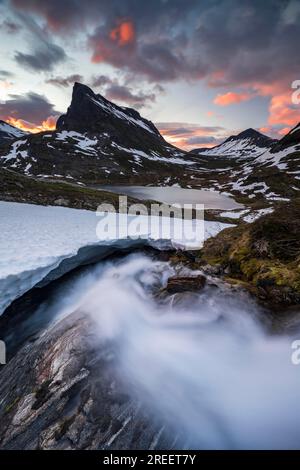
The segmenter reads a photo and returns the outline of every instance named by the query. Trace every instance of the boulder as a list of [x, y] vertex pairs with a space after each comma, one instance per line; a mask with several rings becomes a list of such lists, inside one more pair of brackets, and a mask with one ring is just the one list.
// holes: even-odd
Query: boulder
[[171, 294], [179, 293], [184, 292], [196, 292], [203, 289], [206, 283], [206, 277], [201, 274], [199, 275], [190, 277], [188, 276], [178, 276], [169, 278], [166, 288], [167, 292]]

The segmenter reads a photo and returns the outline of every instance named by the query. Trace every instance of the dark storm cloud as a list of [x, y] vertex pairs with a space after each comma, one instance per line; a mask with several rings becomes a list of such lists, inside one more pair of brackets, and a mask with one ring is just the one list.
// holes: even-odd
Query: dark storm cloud
[[[87, 25], [92, 25], [96, 26], [102, 23], [112, 24], [116, 18], [131, 18], [139, 21], [141, 28], [145, 28], [154, 30], [158, 21], [166, 27], [174, 25], [181, 17], [182, 21], [194, 13], [194, 9], [200, 4], [199, 0], [153, 0], [146, 2], [139, 0], [90, 0], [83, 2], [76, 0], [37, 0], [11, 0], [10, 2], [17, 10], [25, 12], [32, 12], [44, 18], [49, 29], [63, 35], [75, 32], [77, 28], [82, 28]], [[212, 3], [209, 0], [205, 3]]]
[[17, 51], [15, 54], [15, 60], [20, 66], [37, 72], [52, 71], [56, 64], [60, 63], [66, 60], [67, 56], [63, 48], [53, 43], [48, 33], [39, 26], [33, 19], [26, 15], [19, 13], [18, 17], [22, 23], [23, 23], [27, 33], [29, 33], [28, 40], [31, 46], [30, 53], [26, 53]]
[[[184, 53], [185, 33], [180, 22], [185, 22], [194, 12], [185, 7], [196, 7], [199, 1], [185, 0], [153, 0], [149, 2], [143, 2], [135, 0], [91, 0], [87, 3], [69, 0], [63, 2], [56, 0], [50, 2], [42, 0], [11, 0], [12, 5], [20, 11], [35, 13], [43, 18], [47, 23], [48, 29], [62, 35], [75, 34], [89, 24], [89, 31], [94, 25], [94, 33], [89, 36], [88, 43], [93, 61], [97, 62], [100, 55], [104, 57], [104, 62], [132, 73], [137, 73], [152, 81], [163, 80], [175, 80], [180, 74], [187, 76], [199, 77], [199, 68], [187, 60]], [[133, 27], [133, 33], [137, 40], [123, 45], [117, 30], [114, 40], [111, 33], [117, 29], [122, 22], [128, 21]]]
[[[74, 0], [11, 0], [12, 5], [19, 10], [37, 14], [45, 20], [49, 30], [65, 36], [81, 31], [86, 27], [95, 32], [89, 34], [88, 43], [94, 63], [106, 63], [133, 75], [142, 77], [150, 81], [172, 81], [180, 79], [191, 80], [206, 78], [211, 86], [260, 85], [267, 80], [275, 83], [298, 78], [299, 67], [296, 59], [299, 55], [300, 11], [297, 7], [299, 0], [246, 0], [242, 2], [238, 0], [154, 0], [147, 2], [136, 0], [91, 0], [85, 3]], [[127, 21], [127, 29], [119, 26]]]
[[7, 19], [5, 20], [4, 20], [1, 26], [8, 34], [15, 34], [19, 32], [22, 28], [21, 25], [13, 21]]
[[105, 94], [106, 98], [112, 101], [116, 101], [123, 102], [136, 108], [140, 108], [144, 106], [149, 102], [154, 102], [157, 96], [153, 93], [145, 93], [143, 92], [135, 93], [128, 87], [124, 85], [113, 84], [107, 88]]
[[92, 87], [96, 88], [100, 88], [101, 93], [110, 101], [115, 101], [120, 103], [124, 103], [129, 106], [139, 109], [155, 101], [157, 93], [162, 93], [163, 91], [162, 87], [158, 87], [154, 86], [149, 92], [133, 89], [126, 83], [126, 77], [123, 77], [121, 81], [116, 78], [112, 78], [105, 75], [101, 75], [97, 77], [93, 77], [90, 81]]
[[220, 72], [212, 75], [210, 83], [214, 86], [229, 85], [254, 84], [261, 81], [275, 81], [284, 79], [298, 73], [299, 67], [294, 59], [298, 49], [297, 38], [300, 32], [299, 16], [289, 17], [288, 8], [291, 3], [287, 0], [270, 0], [263, 2], [255, 0], [240, 2], [228, 0], [203, 12], [200, 25], [196, 30], [193, 39], [194, 47], [199, 44], [199, 53], [206, 58], [209, 73]]
[[38, 72], [45, 71], [51, 71], [57, 63], [64, 61], [66, 58], [66, 54], [62, 48], [53, 44], [48, 44], [46, 48], [42, 48], [35, 50], [34, 54], [29, 54], [18, 52], [16, 52], [15, 57], [16, 62], [21, 66]]
[[91, 80], [91, 86], [96, 88], [101, 87], [105, 87], [103, 86], [109, 85], [113, 83], [112, 79], [110, 77], [103, 75], [99, 75], [101, 76], [93, 77]]
[[82, 75], [78, 74], [74, 74], [66, 77], [61, 77], [59, 76], [51, 78], [46, 80], [46, 83], [51, 84], [55, 86], [62, 87], [67, 87], [74, 84], [76, 82], [83, 82], [84, 80]]
[[11, 78], [15, 75], [12, 72], [4, 70], [0, 70], [0, 78]]
[[11, 97], [5, 102], [0, 104], [0, 115], [2, 119], [8, 119], [10, 116], [16, 119], [21, 118], [28, 121], [35, 123], [39, 123], [51, 115], [55, 115], [58, 113], [54, 108], [53, 104], [50, 103], [45, 96], [32, 92], [30, 92], [25, 95], [8, 95]]

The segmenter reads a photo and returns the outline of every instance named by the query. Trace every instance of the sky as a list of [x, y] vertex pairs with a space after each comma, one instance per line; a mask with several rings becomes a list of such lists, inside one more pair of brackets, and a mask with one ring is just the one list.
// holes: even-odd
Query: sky
[[300, 105], [292, 101], [295, 83], [300, 80], [299, 40], [300, 36], [300, 0], [63, 0], [0, 0], [0, 118], [31, 132], [53, 129], [58, 116], [66, 111], [71, 99], [73, 83], [78, 80], [117, 104], [136, 108], [142, 116], [153, 121], [168, 141], [184, 149], [215, 146], [229, 136], [250, 127], [277, 138], [285, 134], [300, 121]]

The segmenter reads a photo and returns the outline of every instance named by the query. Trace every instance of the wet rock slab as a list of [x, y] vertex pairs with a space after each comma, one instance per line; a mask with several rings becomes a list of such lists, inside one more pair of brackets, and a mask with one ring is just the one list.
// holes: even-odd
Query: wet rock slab
[[91, 319], [82, 312], [76, 312], [47, 329], [37, 340], [22, 347], [8, 363], [0, 369], [0, 448], [5, 449], [134, 449], [171, 448], [174, 438], [155, 417], [149, 415], [136, 397], [128, 392], [128, 387], [119, 374], [113, 349], [110, 343], [101, 339]]

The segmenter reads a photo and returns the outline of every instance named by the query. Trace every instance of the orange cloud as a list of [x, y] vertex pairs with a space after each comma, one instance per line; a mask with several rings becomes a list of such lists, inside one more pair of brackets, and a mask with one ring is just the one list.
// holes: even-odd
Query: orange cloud
[[6, 118], [6, 122], [26, 132], [35, 133], [37, 133], [45, 131], [53, 130], [56, 128], [56, 124], [57, 116], [50, 116], [39, 125], [37, 125], [21, 119], [17, 119], [13, 117]]
[[99, 63], [105, 61], [110, 55], [110, 53], [108, 49], [107, 50], [104, 44], [103, 44], [99, 41], [98, 45], [97, 43], [97, 48], [98, 50], [93, 53], [91, 60], [92, 63]]
[[285, 127], [278, 131], [278, 134], [281, 136], [283, 136], [290, 132], [291, 128], [292, 127]]
[[280, 124], [292, 127], [297, 124], [300, 120], [300, 107], [294, 107], [291, 101], [291, 91], [289, 91], [272, 97], [271, 100], [269, 110], [270, 115], [268, 120], [269, 124], [274, 125]]
[[115, 28], [111, 30], [110, 34], [110, 38], [114, 41], [118, 43], [118, 45], [123, 46], [127, 44], [129, 44], [133, 42], [135, 38], [135, 31], [133, 23], [130, 21], [123, 21]]
[[271, 132], [272, 130], [270, 127], [266, 126], [264, 127], [262, 127], [258, 130], [262, 133], [267, 134]]
[[168, 142], [182, 149], [189, 150], [200, 147], [212, 147], [218, 144], [226, 138], [228, 137], [226, 130], [222, 127], [218, 126], [201, 126], [197, 124], [169, 122], [165, 123], [156, 123], [157, 126], [160, 132]]
[[214, 103], [220, 106], [227, 106], [232, 104], [236, 104], [241, 102], [249, 100], [253, 98], [253, 94], [247, 93], [242, 93], [228, 92], [224, 94], [218, 94], [214, 100]]

